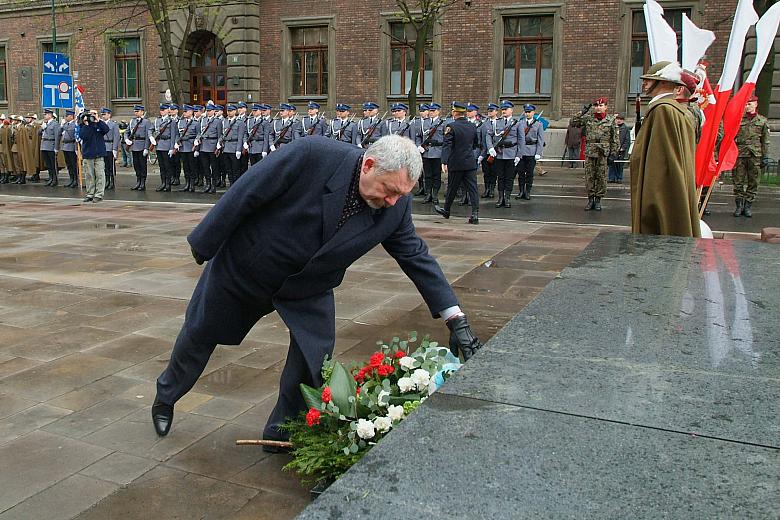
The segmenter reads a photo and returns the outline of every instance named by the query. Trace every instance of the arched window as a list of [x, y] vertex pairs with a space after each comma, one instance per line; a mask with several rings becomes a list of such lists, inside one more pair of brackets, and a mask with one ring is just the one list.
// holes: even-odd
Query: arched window
[[190, 63], [190, 99], [193, 104], [205, 104], [208, 100], [212, 100], [216, 103], [224, 105], [228, 100], [227, 79], [227, 61], [225, 49], [222, 43], [214, 34], [206, 33], [197, 43], [192, 53]]

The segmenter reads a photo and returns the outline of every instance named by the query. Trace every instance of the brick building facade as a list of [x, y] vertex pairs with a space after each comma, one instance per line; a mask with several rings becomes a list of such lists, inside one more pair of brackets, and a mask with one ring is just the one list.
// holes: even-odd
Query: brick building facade
[[[186, 35], [186, 12], [175, 12], [171, 42], [180, 51], [185, 88], [190, 98], [178, 101], [237, 100], [299, 103], [316, 98], [330, 113], [337, 101], [357, 105], [366, 100], [376, 100], [382, 105], [405, 98], [405, 86], [409, 80], [410, 46], [416, 35], [401, 22], [394, 1], [245, 0], [197, 7]], [[483, 104], [500, 99], [534, 103], [551, 119], [562, 123], [585, 102], [599, 95], [609, 96], [612, 109], [633, 113], [631, 100], [642, 68], [648, 64], [640, 0], [464, 0], [455, 4], [444, 16], [429, 42], [420, 99], [448, 103], [455, 99]], [[157, 104], [167, 87], [159, 47], [159, 38], [144, 2], [92, 1], [71, 0], [57, 9], [58, 42], [72, 57], [72, 70], [78, 74], [77, 82], [86, 89], [85, 100], [89, 106], [111, 106], [117, 114], [128, 114], [133, 103]], [[48, 2], [15, 2], [0, 7], [0, 112], [40, 112], [41, 54], [51, 47], [51, 13]], [[674, 26], [685, 12], [699, 26], [716, 31], [717, 39], [709, 53], [713, 62], [711, 77], [718, 78], [737, 0], [662, 0]], [[780, 118], [780, 88], [776, 88], [771, 118]]]

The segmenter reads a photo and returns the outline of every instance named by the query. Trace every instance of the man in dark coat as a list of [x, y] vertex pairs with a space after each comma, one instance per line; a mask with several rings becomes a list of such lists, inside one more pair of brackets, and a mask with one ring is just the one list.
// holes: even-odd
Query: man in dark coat
[[333, 289], [340, 285], [347, 267], [380, 243], [414, 282], [434, 316], [443, 318], [451, 332], [450, 348], [468, 358], [482, 345], [472, 332], [454, 294], [436, 261], [428, 254], [427, 244], [416, 235], [411, 216], [411, 192], [422, 170], [420, 155], [411, 141], [399, 136], [385, 136], [366, 150], [319, 136], [294, 141], [256, 164], [217, 203], [187, 238], [197, 263], [208, 261], [188, 306], [185, 321], [174, 346], [169, 365], [157, 380], [157, 395], [151, 413], [157, 434], [166, 436], [173, 420], [173, 404], [195, 385], [216, 345], [238, 345], [261, 317], [276, 310], [290, 330], [290, 347], [281, 378], [278, 400], [263, 433], [265, 439], [285, 440], [287, 436], [279, 427], [306, 408], [299, 387], [301, 382], [317, 388], [322, 383], [321, 368], [324, 357], [332, 354], [335, 340], [335, 310]]
[[479, 202], [476, 179], [477, 161], [474, 155], [474, 148], [480, 146], [479, 139], [481, 135], [476, 126], [465, 118], [467, 107], [465, 103], [452, 102], [452, 114], [453, 120], [447, 124], [444, 133], [442, 152], [442, 168], [448, 175], [448, 184], [444, 207], [434, 206], [435, 211], [448, 220], [452, 204], [462, 184], [465, 186], [472, 208], [468, 223], [473, 224], [478, 224]]

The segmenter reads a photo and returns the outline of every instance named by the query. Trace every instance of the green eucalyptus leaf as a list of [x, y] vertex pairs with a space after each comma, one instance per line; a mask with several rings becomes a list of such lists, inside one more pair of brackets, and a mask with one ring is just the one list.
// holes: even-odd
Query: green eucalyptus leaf
[[355, 411], [354, 398], [356, 390], [356, 383], [344, 366], [340, 362], [334, 365], [329, 385], [331, 389], [333, 403], [340, 408], [341, 413], [348, 417], [355, 417]]

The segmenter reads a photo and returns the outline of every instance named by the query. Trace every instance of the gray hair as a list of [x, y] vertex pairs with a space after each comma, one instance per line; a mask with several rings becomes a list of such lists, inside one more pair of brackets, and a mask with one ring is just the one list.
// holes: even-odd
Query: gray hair
[[388, 135], [382, 137], [368, 147], [365, 156], [374, 158], [376, 162], [377, 175], [381, 174], [405, 169], [410, 180], [416, 182], [420, 177], [422, 170], [422, 161], [420, 153], [414, 143], [407, 138], [397, 135]]

